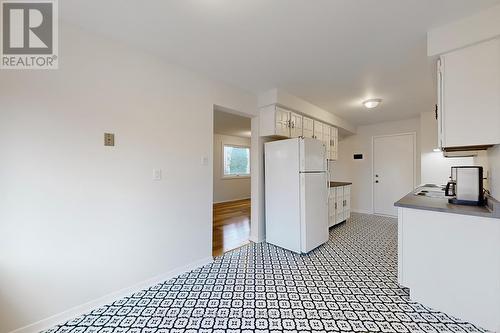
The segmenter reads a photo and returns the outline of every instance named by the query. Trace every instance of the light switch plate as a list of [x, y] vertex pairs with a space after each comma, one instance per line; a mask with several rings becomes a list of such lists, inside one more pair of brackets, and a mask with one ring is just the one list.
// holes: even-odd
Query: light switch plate
[[208, 157], [206, 156], [202, 156], [201, 159], [201, 163], [203, 166], [207, 166], [209, 161]]
[[160, 169], [154, 169], [153, 172], [153, 180], [156, 181], [160, 181], [162, 178], [162, 170]]
[[114, 133], [104, 133], [104, 145], [107, 146], [115, 146], [115, 142]]

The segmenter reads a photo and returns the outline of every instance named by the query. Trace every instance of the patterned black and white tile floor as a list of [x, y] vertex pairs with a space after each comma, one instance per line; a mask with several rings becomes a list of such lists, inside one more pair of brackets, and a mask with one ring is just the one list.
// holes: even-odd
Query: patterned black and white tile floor
[[331, 331], [354, 332], [486, 332], [473, 325], [408, 300], [408, 291], [397, 285], [397, 224], [395, 219], [354, 213], [349, 221], [331, 229], [329, 242], [306, 255], [298, 255], [268, 244], [252, 244], [225, 254], [213, 263], [125, 298], [47, 331], [47, 333], [99, 333], [226, 332], [326, 332]]

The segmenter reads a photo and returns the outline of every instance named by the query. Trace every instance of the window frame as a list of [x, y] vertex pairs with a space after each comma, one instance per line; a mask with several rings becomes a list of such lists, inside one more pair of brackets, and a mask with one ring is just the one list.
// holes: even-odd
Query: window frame
[[[251, 148], [249, 145], [239, 144], [234, 144], [223, 142], [222, 141], [221, 148], [221, 179], [225, 180], [238, 179], [243, 179], [250, 178], [251, 176]], [[224, 147], [228, 146], [226, 147], [240, 148], [244, 148], [248, 149], [248, 154], [249, 172], [248, 174], [228, 175], [225, 174], [224, 170], [225, 162], [225, 158]]]

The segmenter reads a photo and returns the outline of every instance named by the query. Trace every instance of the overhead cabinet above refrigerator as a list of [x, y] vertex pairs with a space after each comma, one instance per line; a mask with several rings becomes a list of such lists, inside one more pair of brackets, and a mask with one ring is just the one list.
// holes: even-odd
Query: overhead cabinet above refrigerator
[[296, 138], [300, 137], [307, 138], [311, 138], [322, 141], [325, 145], [326, 149], [326, 159], [337, 160], [338, 156], [338, 128], [325, 123], [286, 109], [273, 105], [263, 108], [261, 108], [259, 116], [260, 118], [260, 136], [282, 138]]

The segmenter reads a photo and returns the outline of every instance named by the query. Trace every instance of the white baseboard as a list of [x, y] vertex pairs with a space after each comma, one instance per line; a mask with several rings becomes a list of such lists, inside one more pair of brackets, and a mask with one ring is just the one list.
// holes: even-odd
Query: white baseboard
[[360, 209], [351, 209], [351, 212], [355, 213], [368, 214], [372, 215], [373, 213], [372, 211]]
[[392, 218], [396, 218], [397, 220], [398, 216], [384, 214], [376, 213], [377, 214], [372, 214], [378, 216]]
[[111, 293], [97, 299], [82, 304], [60, 313], [41, 320], [36, 322], [14, 330], [8, 333], [37, 333], [51, 328], [57, 325], [62, 324], [72, 319], [80, 316], [100, 307], [111, 303], [124, 297], [126, 297], [160, 283], [213, 262], [213, 256], [196, 261], [182, 267], [180, 267], [130, 286]]
[[239, 201], [244, 200], [251, 199], [251, 197], [244, 197], [242, 198], [238, 198], [227, 200], [213, 202], [213, 204], [226, 203], [235, 201]]
[[249, 240], [254, 243], [260, 243], [264, 241], [263, 239], [260, 239], [256, 237], [252, 236], [250, 236]]

